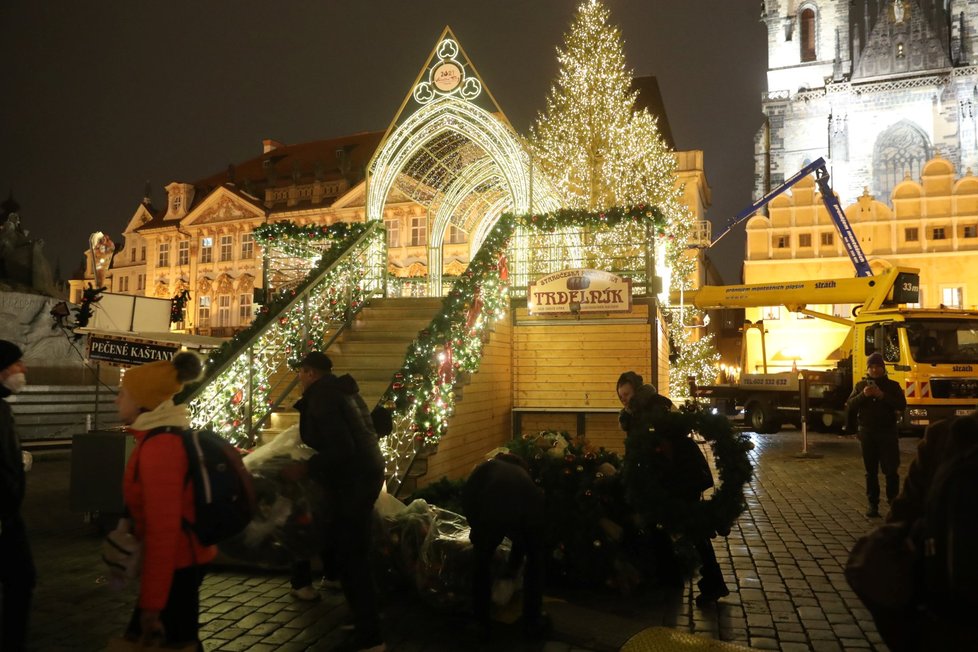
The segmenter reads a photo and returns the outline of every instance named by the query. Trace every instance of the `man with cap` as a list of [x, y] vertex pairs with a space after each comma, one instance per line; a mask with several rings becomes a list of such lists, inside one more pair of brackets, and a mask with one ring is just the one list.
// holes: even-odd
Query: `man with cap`
[[2, 592], [2, 622], [0, 626], [0, 649], [14, 651], [25, 650], [28, 619], [35, 578], [35, 570], [24, 524], [20, 514], [20, 509], [25, 493], [25, 478], [23, 458], [10, 407], [5, 398], [21, 391], [26, 383], [26, 366], [22, 361], [22, 352], [14, 343], [0, 339], [0, 588]]
[[347, 649], [379, 652], [386, 649], [381, 635], [379, 613], [369, 565], [373, 507], [383, 485], [385, 465], [369, 410], [360, 395], [357, 383], [349, 374], [338, 377], [333, 374], [331, 358], [320, 352], [311, 352], [299, 362], [298, 373], [304, 395], [295, 405], [300, 415], [299, 428], [302, 441], [317, 452], [308, 462], [308, 472], [325, 490], [332, 518], [326, 526], [327, 545], [325, 554], [332, 555], [338, 569], [341, 586], [354, 619], [354, 634]]
[[868, 503], [867, 517], [880, 517], [879, 509], [880, 489], [878, 474], [882, 469], [886, 484], [886, 495], [888, 503], [892, 503], [900, 489], [899, 480], [898, 414], [906, 408], [906, 400], [901, 385], [887, 377], [884, 359], [880, 352], [875, 352], [867, 358], [867, 375], [856, 383], [846, 405], [847, 419], [850, 424], [855, 420], [858, 425], [858, 435], [861, 445], [866, 477], [866, 491]]

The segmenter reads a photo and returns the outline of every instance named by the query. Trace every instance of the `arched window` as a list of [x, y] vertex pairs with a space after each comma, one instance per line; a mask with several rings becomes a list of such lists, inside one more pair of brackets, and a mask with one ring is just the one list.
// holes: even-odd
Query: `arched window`
[[927, 135], [917, 125], [905, 120], [894, 124], [879, 135], [874, 148], [873, 166], [874, 172], [874, 191], [879, 201], [888, 202], [895, 186], [903, 180], [907, 173], [914, 179], [919, 179], [922, 168], [931, 157], [931, 147]]
[[815, 11], [811, 8], [805, 8], [800, 15], [800, 36], [801, 58], [802, 62], [816, 61], [816, 36]]

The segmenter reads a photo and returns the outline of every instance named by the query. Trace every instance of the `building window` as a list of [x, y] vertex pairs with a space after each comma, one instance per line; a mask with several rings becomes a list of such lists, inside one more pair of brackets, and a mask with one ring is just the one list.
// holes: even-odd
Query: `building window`
[[963, 307], [963, 287], [945, 287], [941, 289], [942, 297], [942, 305], [949, 308], [957, 308], [959, 309]]
[[179, 212], [182, 205], [182, 196], [178, 194], [175, 194], [172, 201], [172, 209], [174, 213]]
[[413, 217], [411, 223], [411, 246], [423, 246], [427, 244], [427, 219], [424, 215], [419, 217]]
[[136, 262], [137, 251], [136, 250], [135, 245], [131, 250], [130, 262]]
[[222, 262], [232, 261], [233, 235], [222, 235], [220, 238], [220, 247], [219, 260]]
[[121, 276], [119, 279], [119, 285], [118, 292], [129, 292], [129, 276]]
[[209, 327], [210, 323], [210, 314], [211, 300], [209, 296], [201, 296], [199, 301], [198, 320], [198, 327]]
[[213, 262], [213, 238], [209, 237], [202, 237], [200, 243], [200, 263], [209, 263]]
[[822, 246], [834, 246], [834, 234], [829, 232], [820, 234], [820, 242]]
[[400, 221], [396, 219], [385, 220], [385, 224], [387, 237], [387, 247], [390, 248], [400, 247]]
[[812, 244], [812, 238], [811, 234], [799, 234], [799, 248], [811, 248]]
[[169, 267], [169, 243], [160, 243], [158, 246], [158, 256], [157, 267]]
[[241, 259], [246, 260], [254, 258], [254, 237], [253, 233], [243, 233], [241, 239]]
[[967, 225], [963, 227], [963, 232], [962, 234], [964, 238], [974, 238], [978, 237], [978, 225]]
[[448, 244], [462, 244], [467, 242], [467, 233], [453, 224], [449, 225], [449, 237]]
[[141, 292], [145, 290], [146, 284], [146, 274], [138, 274], [136, 278], [137, 278], [137, 282], [136, 291]]
[[218, 311], [217, 316], [218, 322], [218, 326], [223, 327], [231, 326], [231, 295], [219, 295], [218, 300]]
[[775, 237], [775, 248], [780, 249], [790, 248], [790, 235], [780, 235]]
[[190, 245], [189, 241], [182, 241], [178, 243], [178, 255], [177, 264], [181, 266], [188, 265], [189, 263], [189, 257]]
[[764, 320], [781, 320], [781, 306], [772, 306], [770, 307], [764, 307]]
[[810, 8], [806, 8], [801, 12], [800, 19], [800, 36], [801, 58], [802, 62], [816, 61], [816, 28], [815, 11]]
[[243, 293], [239, 295], [239, 323], [243, 325], [250, 323], [253, 318], [253, 293]]
[[919, 241], [919, 229], [916, 227], [909, 227], [904, 229], [905, 239], [906, 242], [915, 242]]
[[942, 240], [946, 239], [946, 234], [945, 227], [934, 227], [932, 231], [932, 240]]
[[140, 249], [140, 261], [145, 263], [146, 259], [146, 246], [142, 245]]

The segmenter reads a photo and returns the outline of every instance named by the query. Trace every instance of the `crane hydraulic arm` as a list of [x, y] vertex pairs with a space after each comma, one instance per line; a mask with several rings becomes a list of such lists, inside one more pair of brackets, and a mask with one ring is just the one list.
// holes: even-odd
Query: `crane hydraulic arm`
[[[919, 300], [919, 273], [917, 269], [905, 267], [893, 267], [885, 270], [877, 276], [821, 280], [777, 281], [767, 283], [724, 286], [704, 286], [696, 290], [685, 291], [682, 298], [683, 302], [701, 309], [734, 307], [738, 308], [783, 305], [794, 311], [802, 311], [808, 304], [861, 304], [863, 309], [875, 310], [881, 307], [900, 304], [915, 303]], [[670, 299], [676, 304], [681, 297], [674, 292]]]
[[829, 176], [825, 159], [821, 157], [807, 165], [794, 175], [759, 199], [730, 220], [724, 229], [713, 241], [710, 246], [715, 244], [736, 226], [753, 215], [775, 198], [786, 191], [803, 178], [813, 173], [823, 202], [831, 218], [839, 233], [846, 251], [855, 268], [857, 277], [869, 277], [873, 275], [865, 255], [846, 217], [839, 201], [829, 185]]

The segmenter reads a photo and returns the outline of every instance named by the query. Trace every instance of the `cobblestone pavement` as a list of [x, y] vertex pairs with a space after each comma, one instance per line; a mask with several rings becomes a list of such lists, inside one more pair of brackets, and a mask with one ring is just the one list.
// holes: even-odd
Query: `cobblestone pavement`
[[[649, 590], [630, 597], [600, 592], [577, 592], [548, 597], [546, 607], [556, 624], [552, 641], [536, 644], [525, 643], [514, 626], [500, 625], [491, 641], [475, 636], [464, 617], [443, 614], [401, 593], [388, 598], [384, 616], [388, 649], [400, 652], [436, 652], [456, 650], [542, 650], [546, 652], [576, 652], [617, 650], [634, 634], [650, 626], [664, 626], [765, 650], [885, 650], [866, 611], [844, 581], [842, 567], [853, 541], [880, 520], [865, 519], [862, 464], [855, 439], [814, 434], [808, 448], [823, 457], [815, 459], [797, 458], [802, 443], [796, 431], [773, 435], [754, 435], [755, 478], [747, 491], [749, 508], [727, 539], [713, 542], [732, 593], [715, 607], [699, 609], [692, 603], [692, 586], [672, 592]], [[98, 650], [127, 623], [134, 597], [113, 592], [105, 585], [98, 553], [101, 539], [95, 528], [68, 510], [70, 452], [36, 452], [24, 508], [39, 574], [31, 627], [31, 650]], [[297, 603], [289, 597], [287, 577], [283, 574], [224, 568], [209, 574], [202, 590], [202, 619], [206, 650], [332, 650], [342, 639], [349, 616], [341, 595], [324, 591], [321, 603]], [[904, 473], [916, 440], [901, 440]]]

